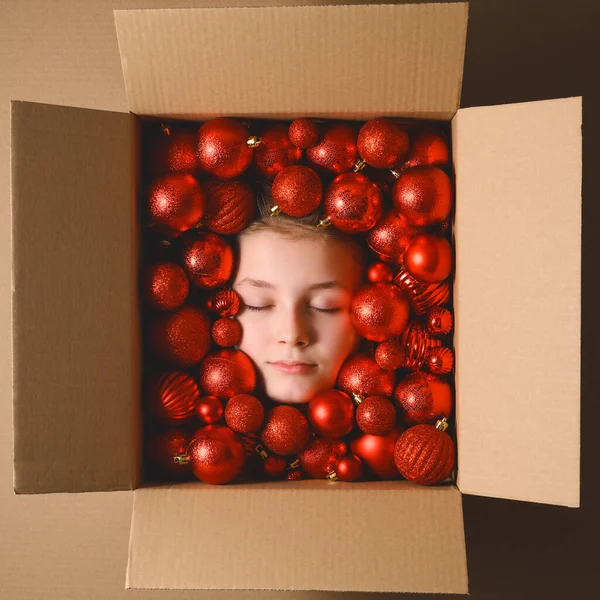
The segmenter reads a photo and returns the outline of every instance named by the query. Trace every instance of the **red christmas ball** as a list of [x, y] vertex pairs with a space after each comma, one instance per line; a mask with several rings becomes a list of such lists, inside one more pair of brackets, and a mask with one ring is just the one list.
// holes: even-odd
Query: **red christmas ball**
[[215, 321], [212, 328], [212, 338], [219, 346], [226, 347], [231, 347], [237, 345], [241, 341], [242, 335], [242, 328], [240, 323], [237, 319], [231, 318], [220, 318]]
[[327, 438], [339, 438], [348, 434], [352, 429], [354, 421], [354, 405], [348, 394], [336, 389], [330, 389], [319, 393], [312, 398], [308, 405], [308, 418], [312, 426], [316, 433]]
[[199, 165], [196, 150], [196, 132], [185, 128], [169, 126], [170, 127], [161, 127], [160, 132], [150, 140], [149, 166], [152, 173], [156, 175], [161, 175], [168, 172], [193, 173], [198, 169]]
[[389, 340], [379, 344], [376, 349], [375, 354], [375, 360], [381, 369], [391, 370], [395, 370], [405, 365], [405, 357], [403, 344], [397, 340]]
[[386, 435], [391, 432], [396, 423], [396, 410], [392, 403], [386, 398], [382, 396], [370, 396], [361, 401], [356, 410], [356, 421], [359, 428], [365, 433], [376, 435]]
[[454, 355], [451, 349], [444, 347], [436, 347], [429, 350], [426, 356], [426, 365], [430, 372], [434, 374], [441, 375], [449, 373], [452, 369], [454, 365]]
[[386, 118], [376, 118], [370, 120], [362, 126], [358, 134], [357, 145], [358, 151], [362, 159], [370, 166], [381, 169], [390, 169], [399, 164], [407, 154], [409, 147], [409, 138], [405, 128], [394, 121]]
[[231, 276], [234, 264], [233, 250], [223, 238], [211, 232], [196, 231], [188, 234], [184, 240], [182, 257], [184, 269], [193, 284], [198, 287], [210, 289], [224, 285]]
[[410, 311], [410, 305], [408, 299], [395, 285], [386, 283], [364, 284], [354, 295], [351, 302], [351, 321], [354, 327], [361, 336], [369, 340], [381, 342], [402, 334], [408, 323]]
[[199, 378], [201, 388], [205, 394], [216, 396], [224, 400], [241, 393], [252, 393], [256, 385], [256, 374], [250, 358], [243, 351], [229, 349], [224, 349], [211, 354], [204, 359], [200, 368]]
[[166, 432], [153, 435], [149, 440], [147, 446], [147, 455], [149, 460], [149, 464], [157, 471], [159, 475], [171, 479], [187, 479], [192, 473], [192, 467], [187, 450], [191, 438], [185, 431], [178, 429], [172, 429]]
[[211, 425], [200, 429], [194, 434], [189, 450], [194, 475], [203, 482], [211, 484], [223, 484], [231, 481], [240, 474], [244, 466], [245, 460], [244, 445], [240, 438], [226, 426]]
[[196, 413], [198, 417], [204, 424], [209, 425], [216, 424], [223, 417], [223, 406], [221, 400], [215, 396], [203, 396], [200, 400], [196, 409]]
[[263, 462], [263, 469], [266, 475], [272, 478], [279, 478], [285, 473], [287, 464], [284, 458], [274, 455], [269, 455]]
[[344, 391], [350, 395], [357, 394], [363, 397], [374, 395], [391, 396], [393, 393], [396, 379], [395, 372], [382, 369], [377, 364], [375, 359], [365, 354], [357, 354], [347, 359], [343, 365], [338, 376], [337, 385]]
[[388, 434], [384, 436], [380, 436], [368, 434], [364, 434], [354, 439], [351, 443], [351, 447], [352, 453], [359, 457], [373, 474], [382, 479], [399, 479], [398, 471], [394, 462], [394, 448], [402, 430], [397, 427]]
[[413, 238], [404, 254], [404, 264], [406, 269], [416, 278], [420, 281], [428, 283], [432, 283], [441, 282], [449, 276], [452, 270], [453, 259], [451, 246], [446, 239], [430, 234], [423, 234]]
[[200, 393], [197, 383], [189, 374], [178, 371], [173, 371], [150, 378], [147, 390], [147, 400], [151, 411], [157, 419], [164, 423], [174, 424], [184, 421], [194, 414], [200, 398]]
[[225, 419], [227, 424], [233, 431], [244, 434], [256, 433], [261, 427], [264, 421], [265, 413], [263, 405], [256, 397], [249, 394], [239, 394], [234, 396], [228, 401], [225, 411]]
[[324, 479], [335, 470], [337, 462], [340, 458], [331, 443], [326, 440], [315, 438], [309, 444], [299, 455], [300, 464], [305, 473], [311, 477], [317, 479]]
[[338, 174], [348, 171], [353, 167], [356, 162], [358, 157], [358, 153], [356, 145], [357, 135], [356, 131], [350, 126], [344, 123], [335, 123], [328, 128], [320, 141], [306, 150], [306, 156], [309, 161], [316, 166]]
[[400, 409], [400, 417], [409, 425], [429, 423], [434, 423], [439, 419], [449, 417], [452, 410], [452, 392], [449, 383], [433, 374], [417, 371], [410, 374], [399, 383], [395, 390], [394, 395], [396, 402]]
[[150, 218], [163, 231], [167, 233], [174, 232], [181, 232], [191, 229], [202, 219], [205, 209], [205, 195], [197, 180], [191, 174], [179, 174], [171, 173], [155, 179], [150, 186], [148, 196], [148, 210]]
[[231, 179], [236, 177], [246, 170], [252, 161], [254, 150], [249, 143], [249, 136], [246, 128], [239, 121], [226, 117], [219, 117], [208, 121], [200, 127], [198, 133], [197, 150], [200, 167], [207, 172], [220, 179]]
[[420, 369], [425, 363], [427, 353], [429, 349], [440, 344], [439, 340], [435, 340], [427, 334], [420, 322], [416, 321], [411, 321], [402, 336], [401, 341], [404, 354], [404, 366], [409, 369]]
[[421, 232], [421, 228], [416, 227], [410, 224], [404, 215], [399, 215], [392, 209], [388, 211], [366, 235], [366, 241], [369, 246], [378, 256], [381, 260], [392, 263], [400, 263], [404, 253], [411, 241], [417, 234]]
[[335, 471], [337, 478], [342, 481], [349, 482], [353, 482], [359, 480], [362, 474], [362, 462], [360, 458], [354, 454], [350, 454], [339, 459], [336, 466]]
[[407, 168], [423, 165], [444, 166], [449, 163], [449, 152], [448, 145], [443, 134], [439, 130], [425, 129], [419, 131], [412, 139], [408, 155], [402, 167]]
[[302, 157], [302, 151], [291, 142], [288, 136], [288, 127], [280, 123], [269, 125], [261, 137], [261, 144], [255, 149], [254, 158], [254, 163], [257, 170], [267, 178], [272, 180], [282, 169], [298, 162]]
[[319, 136], [319, 132], [317, 124], [313, 120], [306, 118], [301, 118], [293, 121], [288, 130], [288, 135], [290, 140], [297, 148], [306, 149], [317, 144]]
[[203, 183], [206, 194], [206, 207], [203, 221], [203, 225], [212, 232], [225, 235], [237, 234], [247, 226], [253, 219], [256, 213], [256, 202], [251, 188], [247, 183], [237, 180], [220, 181], [215, 179]]
[[404, 171], [394, 186], [393, 193], [393, 203], [396, 210], [405, 216], [411, 225], [426, 226], [442, 221], [448, 217], [452, 204], [452, 184], [446, 173], [437, 167], [429, 166], [419, 166]]
[[423, 424], [409, 428], [400, 436], [396, 443], [394, 453], [394, 460], [398, 471], [408, 480], [420, 485], [433, 485], [444, 481], [452, 472], [455, 462], [455, 451], [454, 444], [450, 436], [444, 431], [430, 425]]
[[151, 307], [155, 309], [167, 311], [177, 309], [183, 304], [187, 297], [189, 292], [189, 282], [183, 269], [175, 263], [171, 262], [160, 262], [148, 266], [145, 270], [142, 279], [142, 292], [145, 302]]
[[365, 176], [360, 173], [351, 172], [339, 175], [332, 181], [325, 196], [324, 207], [329, 219], [335, 228], [347, 233], [353, 234], [365, 232], [373, 228], [383, 214], [383, 204], [380, 189]]
[[426, 331], [431, 335], [435, 337], [441, 337], [450, 333], [453, 325], [453, 318], [452, 314], [448, 309], [441, 307], [436, 307], [427, 314], [426, 321]]
[[272, 196], [274, 204], [285, 214], [295, 217], [304, 217], [318, 208], [322, 198], [323, 188], [321, 179], [312, 168], [302, 165], [294, 165], [282, 169], [275, 178], [272, 185]]
[[211, 325], [210, 321], [203, 311], [190, 305], [185, 305], [176, 311], [159, 315], [150, 323], [148, 335], [150, 347], [155, 355], [165, 361], [182, 368], [189, 368], [199, 363], [207, 354], [211, 344], [211, 338], [210, 333]]
[[450, 285], [446, 282], [426, 284], [420, 282], [404, 269], [401, 269], [394, 278], [394, 283], [407, 295], [416, 314], [420, 315], [435, 307], [441, 306], [448, 301], [450, 294]]
[[393, 280], [393, 272], [390, 266], [382, 262], [375, 262], [369, 266], [367, 273], [367, 278], [369, 282], [376, 283], [380, 282], [385, 283], [391, 283]]
[[308, 423], [305, 417], [300, 410], [288, 405], [281, 405], [273, 408], [268, 412], [263, 429], [261, 433], [261, 439], [268, 449], [277, 454], [284, 456], [299, 454], [308, 444], [310, 436], [310, 432]]
[[212, 311], [217, 312], [222, 317], [231, 317], [238, 314], [240, 306], [240, 297], [233, 289], [222, 289], [215, 293], [207, 302], [207, 308]]

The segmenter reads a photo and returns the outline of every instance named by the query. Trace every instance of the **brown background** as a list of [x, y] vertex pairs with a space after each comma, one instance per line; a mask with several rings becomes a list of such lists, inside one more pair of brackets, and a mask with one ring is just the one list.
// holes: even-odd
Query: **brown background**
[[[584, 128], [583, 203], [582, 321], [582, 418], [581, 509], [571, 509], [467, 496], [463, 497], [471, 595], [475, 598], [596, 598], [598, 554], [600, 490], [598, 479], [597, 424], [600, 420], [600, 371], [596, 364], [600, 355], [595, 342], [600, 336], [600, 324], [594, 313], [600, 299], [596, 282], [600, 213], [598, 198], [600, 145], [598, 56], [600, 52], [597, 31], [600, 24], [600, 7], [591, 0], [570, 0], [560, 5], [539, 0], [472, 0], [471, 4], [461, 106], [474, 106], [582, 95]], [[12, 427], [10, 329], [10, 220], [9, 197], [10, 99], [15, 99], [127, 111], [111, 8], [198, 6], [191, 1], [54, 1], [4, 1], [0, 2], [0, 195], [0, 326], [5, 333], [0, 340], [0, 597], [5, 598], [166, 598], [280, 598], [281, 592], [148, 592], [124, 590], [132, 495], [127, 492], [40, 496], [14, 496], [12, 490]], [[320, 599], [342, 595], [315, 592], [292, 594], [288, 597]], [[346, 594], [350, 597], [367, 598], [367, 594]], [[247, 1], [243, 5], [276, 4]], [[394, 569], [394, 556], [389, 556], [389, 568]]]

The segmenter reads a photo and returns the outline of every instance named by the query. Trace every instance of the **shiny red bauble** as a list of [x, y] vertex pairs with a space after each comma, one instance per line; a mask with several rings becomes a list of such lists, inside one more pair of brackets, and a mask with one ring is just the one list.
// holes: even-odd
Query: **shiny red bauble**
[[373, 474], [382, 479], [399, 479], [399, 474], [394, 461], [394, 450], [397, 440], [403, 430], [399, 428], [395, 428], [389, 434], [382, 436], [368, 434], [364, 434], [354, 439], [351, 443], [351, 447], [352, 453], [356, 455], [362, 460], [364, 464]]
[[216, 312], [222, 317], [231, 317], [236, 315], [239, 311], [241, 301], [239, 295], [233, 289], [222, 289], [209, 298], [206, 304], [207, 309]]
[[155, 175], [161, 175], [168, 172], [188, 173], [193, 174], [199, 166], [196, 148], [196, 141], [197, 135], [195, 131], [179, 127], [162, 127], [158, 135], [154, 136], [149, 144], [150, 150], [148, 163], [151, 173]]
[[449, 373], [452, 371], [454, 364], [454, 354], [451, 349], [444, 347], [436, 347], [429, 350], [426, 356], [426, 367], [431, 373], [441, 375]]
[[299, 455], [300, 464], [305, 473], [311, 477], [317, 479], [324, 479], [335, 470], [338, 461], [341, 457], [335, 450], [331, 443], [324, 439], [314, 438], [309, 444]]
[[361, 157], [368, 165], [380, 169], [390, 169], [402, 162], [409, 149], [409, 138], [405, 128], [393, 120], [386, 118], [376, 118], [370, 120], [361, 127], [357, 140], [357, 148]]
[[160, 262], [148, 266], [144, 271], [141, 284], [142, 290], [142, 295], [147, 305], [155, 309], [167, 311], [179, 308], [185, 301], [189, 292], [189, 282], [184, 270], [178, 264], [171, 262]]
[[365, 238], [368, 245], [377, 255], [379, 259], [391, 263], [400, 263], [406, 249], [414, 237], [418, 234], [422, 232], [422, 229], [414, 226], [409, 223], [405, 216], [398, 214], [392, 209], [385, 213], [382, 217], [372, 229], [367, 233]]
[[203, 396], [200, 400], [196, 409], [196, 413], [198, 417], [204, 424], [209, 425], [215, 424], [219, 422], [223, 415], [223, 405], [220, 399], [215, 396]]
[[222, 181], [215, 178], [202, 184], [206, 194], [206, 205], [205, 212], [202, 222], [205, 227], [216, 234], [230, 235], [237, 234], [251, 222], [256, 214], [256, 202], [251, 188], [247, 183], [237, 180], [230, 180]]
[[434, 424], [438, 419], [450, 417], [453, 406], [452, 391], [448, 382], [433, 374], [417, 371], [410, 374], [399, 383], [394, 392], [394, 398], [400, 410], [400, 417], [406, 424]]
[[272, 180], [282, 169], [298, 162], [302, 157], [302, 150], [295, 146], [290, 140], [288, 136], [288, 127], [282, 123], [270, 124], [261, 136], [261, 142], [254, 151], [254, 164], [258, 172], [268, 179]]
[[440, 282], [447, 278], [451, 273], [453, 264], [452, 249], [449, 242], [444, 238], [430, 234], [424, 234], [414, 237], [405, 251], [403, 260], [405, 268], [416, 278], [421, 282], [432, 283]]
[[342, 366], [339, 373], [337, 383], [338, 387], [350, 395], [358, 394], [364, 397], [375, 395], [390, 396], [393, 394], [396, 378], [395, 372], [383, 369], [378, 366], [374, 358], [365, 354], [357, 354], [348, 358]]
[[356, 145], [357, 135], [355, 129], [344, 123], [335, 123], [328, 128], [321, 139], [317, 143], [306, 150], [306, 158], [314, 165], [323, 169], [339, 174], [350, 170], [355, 164], [358, 158], [358, 153]]
[[199, 378], [201, 389], [205, 394], [216, 396], [222, 399], [228, 399], [233, 396], [242, 393], [252, 393], [256, 385], [256, 373], [252, 362], [246, 354], [239, 350], [223, 349], [207, 356], [203, 361], [199, 371]]
[[407, 295], [416, 314], [421, 315], [433, 308], [444, 305], [448, 301], [450, 294], [450, 287], [447, 281], [428, 284], [420, 282], [405, 269], [401, 269], [394, 277], [394, 283]]
[[200, 400], [200, 391], [196, 382], [189, 374], [179, 371], [172, 371], [151, 378], [147, 387], [146, 394], [147, 403], [151, 411], [158, 420], [164, 423], [174, 424], [184, 421], [193, 415]]
[[352, 429], [354, 422], [354, 404], [348, 394], [336, 389], [330, 389], [321, 392], [314, 396], [308, 404], [307, 416], [314, 431], [318, 434], [326, 438], [340, 438], [348, 434]]
[[191, 438], [189, 434], [183, 430], [179, 429], [170, 429], [169, 431], [153, 435], [148, 441], [147, 448], [147, 456], [151, 467], [156, 470], [158, 475], [171, 479], [185, 479], [191, 476], [192, 472], [192, 466], [187, 451]]
[[376, 435], [386, 435], [392, 431], [396, 424], [396, 410], [393, 404], [386, 398], [382, 396], [370, 396], [361, 401], [356, 410], [356, 422], [359, 428], [365, 433]]
[[219, 287], [225, 284], [232, 274], [234, 263], [233, 251], [230, 245], [221, 237], [211, 232], [196, 231], [187, 234], [183, 242], [182, 260], [184, 268], [191, 282], [197, 287], [208, 289]]
[[342, 481], [349, 482], [357, 481], [362, 476], [362, 462], [360, 458], [354, 454], [350, 454], [341, 458], [340, 458], [336, 465], [335, 474], [336, 474], [336, 478]]
[[295, 455], [299, 454], [308, 445], [310, 437], [309, 424], [302, 412], [296, 408], [288, 405], [281, 405], [273, 408], [267, 413], [264, 426], [261, 435], [261, 439], [268, 449], [281, 456]]
[[448, 145], [444, 136], [440, 131], [432, 129], [424, 129], [411, 136], [412, 138], [408, 155], [402, 166], [405, 168], [423, 165], [444, 166], [449, 163], [449, 150]]
[[302, 165], [294, 165], [282, 169], [275, 178], [272, 185], [272, 195], [273, 203], [285, 214], [296, 217], [302, 217], [314, 211], [319, 207], [323, 193], [323, 187], [321, 179], [317, 173], [309, 167]]
[[234, 431], [244, 434], [256, 433], [261, 427], [264, 421], [265, 413], [263, 405], [256, 397], [249, 394], [239, 394], [234, 396], [228, 401], [225, 411], [225, 419], [228, 426]]
[[368, 267], [367, 274], [367, 280], [372, 283], [376, 283], [380, 282], [385, 283], [391, 283], [393, 280], [393, 276], [394, 274], [392, 268], [388, 265], [382, 262], [375, 262]]
[[212, 328], [212, 338], [220, 347], [231, 347], [239, 344], [242, 338], [242, 328], [240, 323], [237, 319], [231, 318], [220, 318], [215, 321]]
[[437, 307], [428, 312], [426, 319], [426, 330], [432, 337], [440, 337], [449, 334], [453, 325], [453, 317], [451, 312], [447, 308]]
[[319, 132], [317, 124], [313, 120], [306, 118], [301, 118], [293, 121], [289, 127], [288, 134], [290, 140], [297, 148], [305, 149], [315, 145], [318, 142]]

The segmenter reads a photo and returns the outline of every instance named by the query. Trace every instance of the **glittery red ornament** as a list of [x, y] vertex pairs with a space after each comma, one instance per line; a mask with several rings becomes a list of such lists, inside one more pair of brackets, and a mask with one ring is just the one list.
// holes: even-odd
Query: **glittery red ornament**
[[320, 392], [309, 401], [307, 415], [310, 423], [316, 433], [327, 438], [339, 438], [349, 433], [352, 429], [354, 421], [354, 405], [348, 394], [336, 389], [331, 389]]
[[190, 305], [185, 305], [173, 312], [157, 315], [150, 324], [148, 333], [149, 345], [155, 355], [165, 361], [182, 368], [188, 368], [197, 364], [206, 356], [211, 344], [211, 338], [210, 333], [211, 325], [210, 321], [203, 311]]
[[206, 194], [206, 207], [204, 217], [202, 221], [203, 225], [212, 232], [225, 235], [237, 234], [251, 222], [256, 214], [256, 202], [251, 188], [247, 183], [237, 180], [220, 181], [215, 178], [202, 184]]
[[444, 166], [449, 163], [449, 151], [447, 143], [444, 136], [440, 131], [432, 129], [425, 129], [417, 132], [412, 138], [408, 155], [402, 167], [407, 168], [423, 165]]
[[196, 409], [196, 413], [199, 419], [206, 425], [210, 425], [218, 423], [221, 419], [223, 415], [223, 405], [220, 399], [215, 396], [203, 396], [200, 400]]
[[362, 474], [362, 462], [360, 458], [353, 454], [340, 458], [336, 465], [334, 473], [328, 478], [335, 480], [339, 480], [347, 482], [353, 482], [359, 480]]
[[414, 237], [405, 251], [403, 260], [406, 269], [416, 278], [421, 282], [430, 283], [441, 282], [449, 276], [452, 270], [453, 259], [451, 246], [446, 239], [430, 234], [425, 234]]
[[161, 230], [167, 233], [174, 232], [181, 232], [191, 229], [202, 219], [205, 209], [205, 195], [197, 180], [190, 174], [173, 174], [165, 175], [154, 180], [149, 188], [148, 197], [148, 212], [151, 219]]
[[389, 340], [381, 343], [377, 346], [375, 353], [375, 360], [381, 369], [391, 370], [395, 370], [403, 366], [405, 362], [404, 346], [399, 340]]
[[420, 322], [416, 321], [411, 321], [403, 334], [401, 339], [404, 355], [404, 366], [409, 369], [420, 369], [425, 363], [427, 353], [429, 349], [440, 344], [439, 340], [435, 340], [427, 334]]
[[170, 126], [162, 126], [158, 134], [150, 138], [149, 163], [150, 172], [157, 176], [168, 172], [193, 173], [198, 169], [199, 165], [196, 150], [196, 132], [185, 128]]
[[376, 435], [386, 435], [391, 432], [396, 423], [396, 410], [393, 404], [386, 398], [382, 396], [370, 396], [360, 402], [356, 410], [356, 421], [358, 426], [364, 433]]
[[449, 373], [452, 369], [454, 364], [454, 355], [451, 349], [444, 347], [437, 347], [428, 351], [426, 358], [426, 365], [430, 372], [434, 374], [441, 375]]
[[288, 130], [288, 135], [291, 142], [298, 148], [305, 149], [318, 143], [319, 132], [317, 124], [313, 120], [306, 118], [301, 118], [293, 121]]
[[299, 454], [308, 444], [310, 435], [309, 425], [305, 417], [300, 410], [288, 405], [281, 405], [273, 408], [267, 413], [264, 426], [261, 435], [261, 439], [268, 449], [277, 454], [284, 456]]
[[242, 335], [242, 328], [240, 323], [237, 319], [231, 318], [220, 318], [213, 324], [212, 331], [212, 338], [219, 346], [226, 347], [231, 347], [237, 345], [241, 341]]
[[399, 164], [407, 154], [409, 147], [409, 138], [405, 128], [394, 121], [386, 118], [376, 118], [370, 120], [362, 126], [359, 132], [357, 142], [357, 149], [362, 159], [370, 166], [381, 169], [390, 169]]
[[406, 249], [414, 237], [422, 231], [422, 229], [409, 224], [408, 220], [403, 215], [399, 215], [392, 209], [383, 215], [383, 216], [371, 230], [366, 234], [365, 239], [370, 248], [374, 251], [381, 260], [392, 263], [400, 263]]
[[298, 162], [302, 157], [302, 150], [295, 146], [290, 140], [288, 136], [288, 127], [280, 123], [269, 125], [261, 136], [261, 144], [255, 149], [254, 158], [254, 163], [257, 170], [267, 178], [272, 180], [282, 169]]
[[182, 260], [184, 268], [191, 281], [195, 286], [208, 289], [218, 287], [226, 283], [231, 276], [234, 264], [233, 250], [225, 240], [213, 232], [196, 231], [186, 234], [183, 244]]
[[337, 384], [341, 389], [350, 395], [357, 394], [363, 397], [374, 395], [391, 396], [393, 392], [396, 379], [395, 372], [382, 369], [378, 366], [374, 358], [365, 354], [357, 354], [347, 359], [340, 370], [338, 377]]
[[452, 184], [446, 173], [437, 167], [429, 166], [419, 166], [404, 171], [395, 184], [393, 191], [393, 203], [396, 210], [405, 216], [411, 224], [421, 226], [429, 225], [442, 221], [448, 217], [452, 204]]
[[323, 193], [322, 180], [312, 168], [302, 165], [294, 165], [282, 169], [275, 178], [272, 185], [272, 196], [274, 204], [279, 210], [288, 215], [296, 217], [303, 217], [317, 209], [321, 201]]
[[286, 463], [285, 459], [279, 456], [273, 455], [269, 455], [263, 462], [263, 469], [265, 474], [269, 477], [273, 478], [277, 478], [282, 477], [286, 470]]
[[383, 204], [380, 189], [365, 176], [359, 173], [350, 172], [338, 175], [331, 183], [325, 196], [324, 209], [327, 215], [326, 222], [330, 222], [335, 228], [347, 233], [353, 234], [365, 232], [374, 227], [383, 214]]
[[256, 397], [249, 394], [239, 394], [234, 396], [228, 401], [225, 411], [225, 419], [228, 426], [234, 431], [245, 434], [256, 433], [261, 427], [264, 421], [265, 413], [263, 405]]
[[178, 371], [173, 371], [152, 377], [148, 383], [146, 396], [149, 407], [151, 411], [157, 419], [164, 423], [174, 424], [186, 420], [194, 414], [200, 398], [200, 393], [197, 383], [189, 374]]
[[189, 451], [194, 475], [203, 482], [211, 484], [223, 484], [231, 481], [240, 474], [244, 466], [245, 460], [244, 446], [240, 438], [226, 426], [212, 425], [197, 430], [190, 444]]
[[373, 283], [379, 283], [377, 282], [387, 283], [391, 283], [393, 279], [393, 271], [390, 266], [382, 262], [375, 262], [368, 267], [367, 274], [367, 280]]
[[420, 485], [433, 485], [444, 481], [452, 472], [455, 462], [455, 451], [454, 444], [451, 438], [443, 429], [448, 425], [441, 420], [436, 426], [430, 425], [417, 425], [406, 430], [399, 438], [395, 445], [394, 456], [395, 465], [400, 473], [408, 480]]
[[238, 314], [240, 306], [240, 297], [233, 289], [228, 288], [220, 290], [209, 299], [206, 305], [209, 310], [216, 312], [222, 317], [231, 317]]
[[443, 305], [448, 301], [450, 294], [450, 288], [447, 282], [424, 284], [415, 279], [409, 272], [402, 268], [394, 278], [394, 284], [398, 286], [407, 295], [416, 314], [420, 315], [435, 307]]
[[356, 455], [362, 460], [364, 464], [373, 474], [382, 479], [399, 479], [399, 474], [394, 462], [394, 450], [397, 440], [402, 432], [402, 428], [396, 427], [388, 434], [384, 436], [379, 436], [368, 434], [364, 434], [352, 440], [351, 445], [352, 453]]
[[150, 307], [160, 310], [170, 311], [178, 308], [183, 304], [187, 297], [189, 292], [189, 282], [183, 269], [175, 263], [171, 262], [160, 262], [148, 266], [145, 270], [142, 279], [142, 294], [145, 301]]
[[199, 378], [201, 388], [205, 394], [212, 395], [225, 399], [241, 393], [252, 393], [256, 385], [256, 375], [253, 364], [248, 356], [240, 350], [225, 349], [210, 354], [204, 359], [200, 368]]
[[334, 471], [337, 463], [340, 458], [331, 444], [326, 440], [315, 437], [309, 444], [299, 455], [300, 464], [305, 473], [311, 477], [317, 479], [325, 479], [330, 473]]
[[342, 440], [329, 439], [328, 441], [332, 446], [334, 452], [340, 456], [344, 456], [348, 451], [348, 444]]
[[449, 334], [452, 329], [453, 323], [453, 317], [451, 312], [446, 308], [440, 307], [436, 307], [427, 314], [426, 321], [426, 331], [431, 335], [435, 337], [440, 337]]
[[254, 151], [253, 144], [246, 128], [242, 123], [234, 119], [226, 117], [219, 117], [208, 121], [199, 128], [198, 135], [197, 150], [200, 167], [207, 172], [220, 179], [231, 179], [236, 177], [246, 170], [252, 161]]
[[192, 468], [190, 458], [187, 451], [191, 438], [184, 430], [176, 429], [170, 429], [169, 431], [153, 435], [148, 441], [147, 446], [147, 454], [150, 466], [156, 470], [158, 475], [171, 479], [185, 479], [191, 476], [192, 472]]
[[410, 374], [399, 383], [394, 392], [394, 397], [400, 410], [400, 416], [404, 422], [410, 425], [428, 423], [434, 423], [439, 419], [449, 417], [452, 410], [452, 392], [449, 384], [444, 379], [432, 374], [418, 371]]
[[369, 340], [381, 342], [402, 334], [408, 323], [410, 311], [410, 305], [408, 299], [395, 285], [386, 283], [377, 283], [373, 284], [366, 284], [357, 290], [352, 299], [350, 308], [351, 314], [351, 321], [354, 327], [361, 336]]
[[356, 131], [350, 126], [344, 123], [335, 123], [328, 128], [320, 141], [306, 150], [306, 157], [310, 162], [319, 167], [338, 174], [348, 171], [353, 167], [358, 158], [358, 153], [356, 145], [357, 135]]

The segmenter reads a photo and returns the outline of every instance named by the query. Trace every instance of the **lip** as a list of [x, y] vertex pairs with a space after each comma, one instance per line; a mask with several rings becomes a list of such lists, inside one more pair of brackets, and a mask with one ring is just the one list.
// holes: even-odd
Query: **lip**
[[281, 361], [279, 362], [274, 362], [268, 363], [278, 370], [290, 374], [303, 374], [309, 372], [317, 366], [313, 364], [302, 363], [295, 361]]

